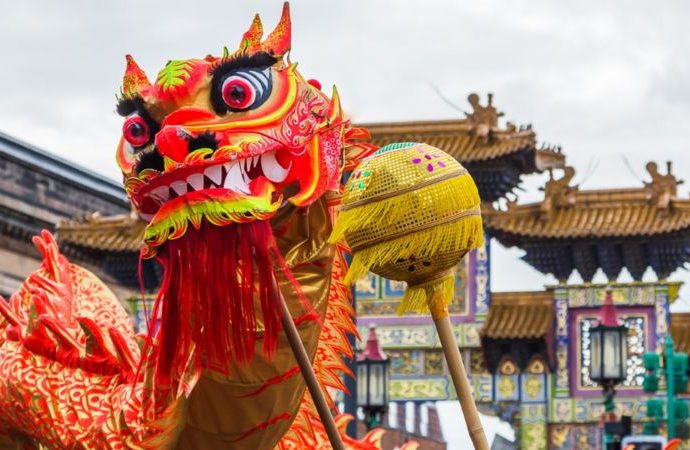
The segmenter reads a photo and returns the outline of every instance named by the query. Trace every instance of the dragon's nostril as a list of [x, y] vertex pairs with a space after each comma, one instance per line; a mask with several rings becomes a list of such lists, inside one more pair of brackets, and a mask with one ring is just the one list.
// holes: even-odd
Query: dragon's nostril
[[154, 147], [154, 150], [141, 155], [137, 164], [136, 165], [136, 174], [140, 173], [146, 169], [153, 169], [163, 173], [164, 169], [164, 162], [162, 157]]
[[195, 150], [208, 148], [214, 150], [218, 149], [218, 141], [213, 133], [207, 132], [208, 133], [203, 133], [189, 140], [188, 149], [190, 153]]

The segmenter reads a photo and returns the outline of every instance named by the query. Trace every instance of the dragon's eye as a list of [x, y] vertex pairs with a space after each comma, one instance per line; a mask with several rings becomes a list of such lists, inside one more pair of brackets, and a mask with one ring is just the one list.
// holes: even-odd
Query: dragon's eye
[[256, 96], [256, 91], [249, 81], [237, 75], [233, 75], [228, 77], [223, 83], [222, 88], [222, 98], [228, 107], [234, 110], [243, 110], [248, 108], [254, 103]]
[[133, 147], [141, 147], [147, 144], [150, 139], [150, 130], [148, 125], [144, 119], [138, 114], [133, 114], [127, 118], [123, 126], [123, 138]]
[[215, 109], [220, 113], [231, 111], [234, 112], [240, 112], [255, 108], [264, 103], [271, 93], [272, 80], [270, 67], [265, 67], [261, 68], [250, 68], [235, 70], [230, 72], [224, 76], [218, 77], [213, 89], [212, 100]]

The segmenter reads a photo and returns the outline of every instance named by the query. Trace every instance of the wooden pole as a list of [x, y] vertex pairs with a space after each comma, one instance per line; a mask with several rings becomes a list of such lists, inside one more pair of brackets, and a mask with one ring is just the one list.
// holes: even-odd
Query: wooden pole
[[475, 449], [478, 450], [489, 450], [488, 442], [483, 429], [473, 397], [472, 391], [469, 383], [467, 375], [453, 331], [447, 308], [444, 304], [442, 308], [431, 308], [432, 315], [452, 379], [464, 417], [469, 434]]
[[297, 329], [292, 318], [284, 297], [274, 277], [273, 280], [273, 286], [277, 294], [281, 315], [281, 322], [294, 355], [300, 368], [301, 372], [327, 434], [332, 448], [336, 450], [345, 450], [345, 448], [324, 395], [314, 373], [312, 365]]

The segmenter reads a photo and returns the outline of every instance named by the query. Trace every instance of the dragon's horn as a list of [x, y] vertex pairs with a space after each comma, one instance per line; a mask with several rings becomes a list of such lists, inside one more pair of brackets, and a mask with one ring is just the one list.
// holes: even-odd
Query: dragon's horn
[[240, 45], [240, 51], [250, 53], [255, 53], [261, 49], [261, 40], [263, 33], [263, 26], [259, 14], [256, 14], [249, 29], [244, 33]]
[[275, 29], [271, 33], [262, 44], [262, 49], [276, 57], [280, 58], [290, 50], [291, 44], [291, 25], [289, 3], [285, 2], [283, 6], [282, 14], [279, 22]]
[[127, 65], [123, 79], [122, 90], [123, 95], [128, 96], [140, 94], [143, 89], [151, 86], [151, 84], [143, 70], [140, 68], [131, 55], [127, 54], [126, 57]]
[[335, 84], [332, 91], [331, 104], [329, 111], [329, 122], [335, 122], [342, 118], [342, 108], [338, 92]]

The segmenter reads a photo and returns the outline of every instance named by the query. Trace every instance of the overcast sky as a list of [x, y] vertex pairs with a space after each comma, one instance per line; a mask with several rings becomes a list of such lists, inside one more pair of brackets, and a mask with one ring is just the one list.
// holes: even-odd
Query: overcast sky
[[[470, 109], [465, 100], [469, 92], [495, 93], [494, 104], [506, 114], [505, 118], [520, 124], [532, 123], [540, 141], [560, 144], [578, 173], [575, 180], [587, 188], [640, 186], [647, 177], [643, 166], [648, 160], [673, 161], [675, 172], [682, 178], [690, 178], [690, 144], [687, 131], [690, 117], [690, 3], [685, 0], [556, 2], [547, 0], [495, 1], [388, 0], [306, 1], [293, 0], [293, 57], [306, 77], [319, 79], [325, 88], [336, 83], [345, 108], [356, 121], [381, 121], [458, 118], [460, 113], [442, 101], [430, 86], [435, 85], [462, 110]], [[124, 55], [131, 52], [152, 79], [167, 60], [219, 54], [224, 45], [234, 50], [256, 11], [260, 13], [269, 32], [280, 14], [279, 1], [123, 1], [119, 2], [0, 0], [0, 47], [2, 62], [0, 73], [0, 130], [118, 180], [119, 176], [113, 157], [122, 122], [113, 111], [124, 67]], [[541, 276], [518, 259], [520, 250], [504, 250], [495, 245], [493, 255], [493, 288], [499, 290], [533, 290], [555, 280]], [[544, 177], [534, 176], [526, 180], [521, 201], [539, 200]], [[690, 281], [687, 272], [673, 274], [675, 278]], [[680, 195], [688, 197], [688, 185], [682, 185]], [[684, 288], [683, 297], [690, 297], [690, 290]]]

